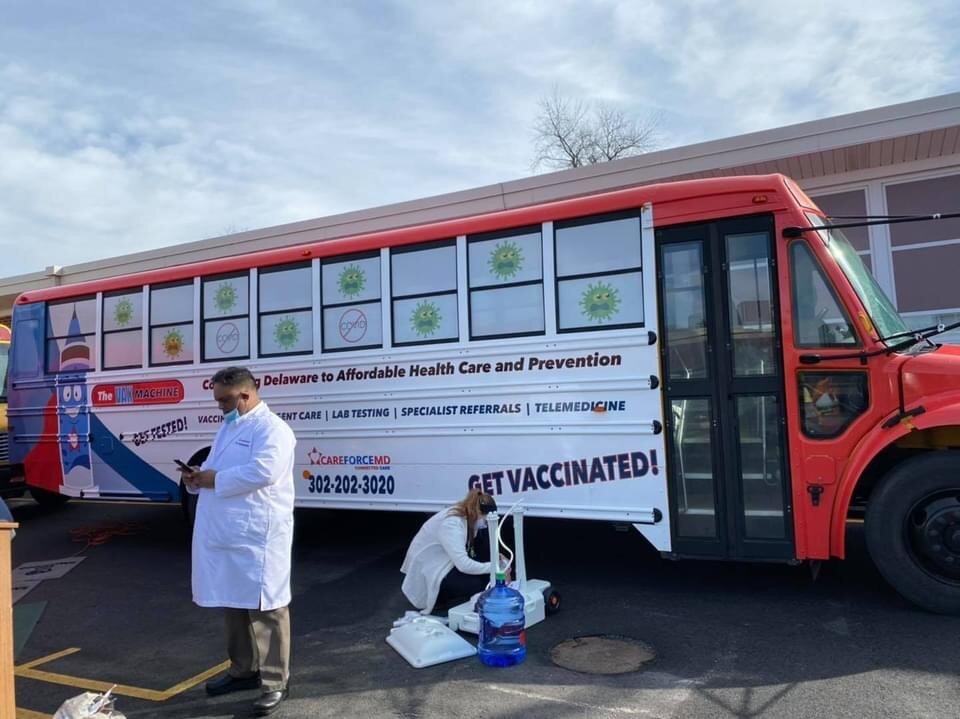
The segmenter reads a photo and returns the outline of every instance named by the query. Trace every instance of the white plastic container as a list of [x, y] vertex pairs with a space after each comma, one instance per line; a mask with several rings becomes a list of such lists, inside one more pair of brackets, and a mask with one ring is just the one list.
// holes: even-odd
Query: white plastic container
[[386, 642], [415, 668], [422, 668], [474, 655], [477, 651], [475, 647], [439, 621], [430, 617], [418, 617], [410, 622], [394, 628], [386, 638]]

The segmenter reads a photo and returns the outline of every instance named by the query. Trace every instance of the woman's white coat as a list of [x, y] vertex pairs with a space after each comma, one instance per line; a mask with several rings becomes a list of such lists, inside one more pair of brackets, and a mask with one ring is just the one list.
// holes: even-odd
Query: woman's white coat
[[451, 507], [434, 515], [426, 521], [412, 541], [400, 570], [405, 574], [401, 590], [412, 604], [426, 613], [431, 612], [436, 602], [442, 580], [454, 566], [465, 574], [488, 575], [492, 568], [490, 562], [477, 562], [470, 557], [466, 550], [467, 530], [467, 519], [450, 513]]

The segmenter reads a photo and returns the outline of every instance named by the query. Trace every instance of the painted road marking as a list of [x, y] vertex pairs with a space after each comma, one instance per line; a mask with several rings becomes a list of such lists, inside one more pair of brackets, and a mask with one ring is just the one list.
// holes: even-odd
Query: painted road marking
[[80, 648], [69, 648], [15, 667], [14, 672], [15, 676], [68, 686], [101, 693], [111, 689], [113, 694], [131, 697], [148, 701], [163, 702], [226, 670], [231, 662], [226, 661], [185, 680], [167, 689], [162, 691], [96, 680], [40, 670], [36, 668], [80, 651]]

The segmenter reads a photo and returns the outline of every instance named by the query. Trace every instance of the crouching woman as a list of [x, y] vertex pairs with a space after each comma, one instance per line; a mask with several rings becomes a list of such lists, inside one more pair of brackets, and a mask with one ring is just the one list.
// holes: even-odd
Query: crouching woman
[[486, 514], [497, 509], [494, 497], [472, 489], [462, 501], [435, 514], [426, 521], [412, 540], [401, 569], [405, 576], [402, 585], [403, 593], [413, 605], [424, 613], [431, 613], [436, 608], [445, 609], [464, 601], [487, 586], [491, 569], [486, 532], [481, 532], [486, 526]]

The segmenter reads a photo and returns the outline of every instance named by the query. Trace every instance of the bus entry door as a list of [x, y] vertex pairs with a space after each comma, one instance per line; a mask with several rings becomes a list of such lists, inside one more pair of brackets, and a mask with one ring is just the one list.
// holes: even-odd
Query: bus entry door
[[772, 216], [758, 216], [657, 230], [658, 284], [669, 467], [669, 483], [673, 552], [682, 556], [770, 559], [793, 558], [794, 552], [789, 500], [783, 401], [784, 386], [780, 343]]

